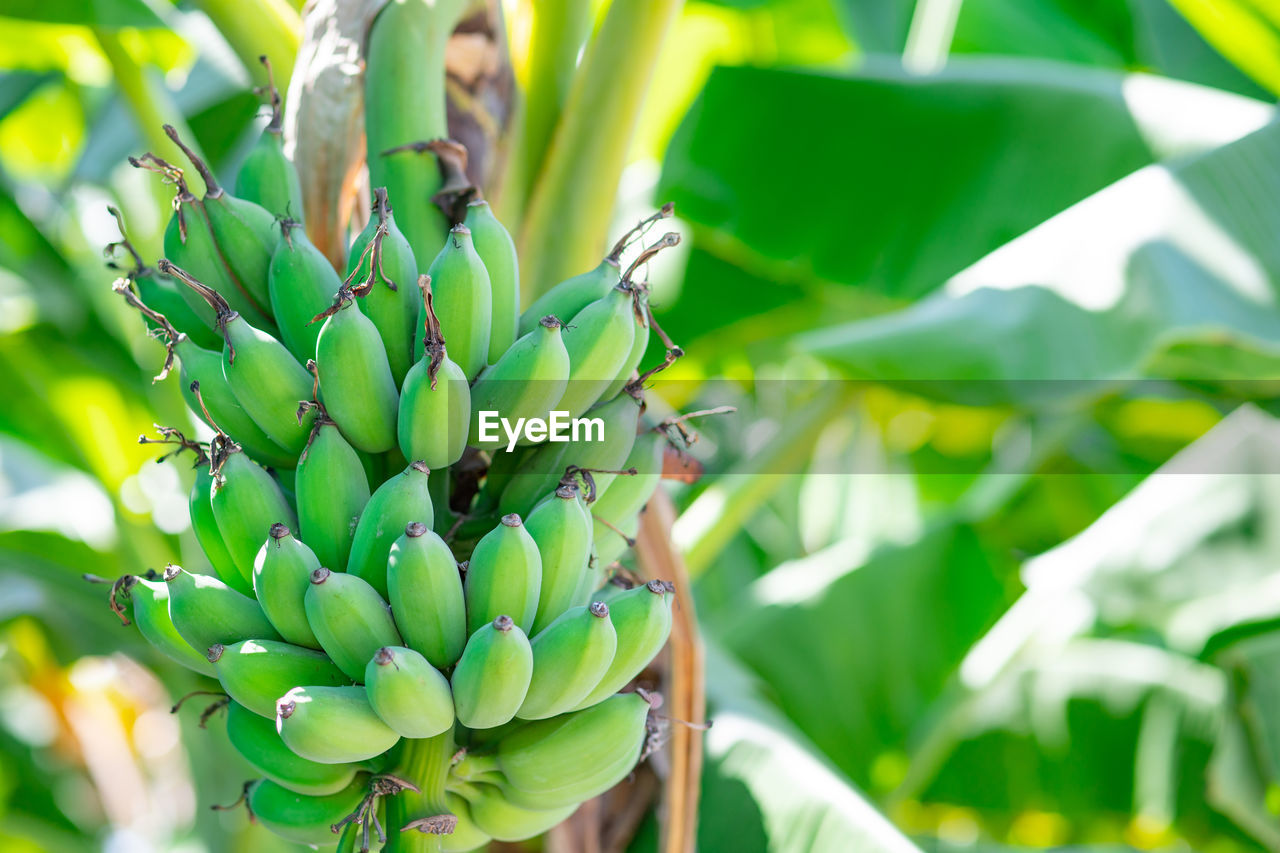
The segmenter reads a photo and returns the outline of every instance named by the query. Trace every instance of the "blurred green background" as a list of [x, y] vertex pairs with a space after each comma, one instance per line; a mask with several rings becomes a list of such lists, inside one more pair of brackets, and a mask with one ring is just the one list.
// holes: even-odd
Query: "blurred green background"
[[[701, 849], [747, 851], [1280, 850], [1280, 248], [1280, 9], [1270, 0], [731, 0], [686, 3], [665, 43], [620, 186], [615, 231], [668, 199], [688, 240], [652, 273], [658, 319], [688, 354], [655, 391], [670, 407], [738, 406], [737, 416], [699, 422], [703, 480], [668, 486], [682, 514], [673, 534], [688, 558], [707, 647], [711, 712], [699, 837]], [[264, 120], [237, 48], [213, 24], [228, 2], [9, 0], [0, 10], [0, 773], [0, 850], [276, 850], [288, 846], [209, 803], [232, 801], [249, 772], [191, 706], [172, 716], [168, 707], [200, 679], [163, 659], [114, 617], [83, 572], [109, 577], [201, 558], [185, 513], [188, 472], [135, 443], [153, 422], [189, 424], [174, 380], [152, 385], [162, 352], [111, 293], [101, 246], [118, 237], [105, 205], [124, 209], [134, 238], [154, 256], [166, 210], [153, 181], [123, 163], [157, 140], [135, 113], [181, 114], [220, 173], [231, 174]], [[653, 849], [651, 826], [632, 846]], [[511, 28], [519, 74], [521, 27]]]

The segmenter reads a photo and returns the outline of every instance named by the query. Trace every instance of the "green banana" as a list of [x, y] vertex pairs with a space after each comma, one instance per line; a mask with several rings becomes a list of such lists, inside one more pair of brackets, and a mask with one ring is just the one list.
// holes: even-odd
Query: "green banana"
[[592, 520], [600, 536], [595, 540], [594, 555], [597, 566], [601, 568], [607, 568], [620, 558], [629, 548], [633, 547], [639, 524], [639, 518], [633, 515], [620, 521], [610, 529], [598, 518]]
[[571, 486], [560, 486], [551, 497], [535, 507], [524, 525], [536, 544], [541, 558], [542, 572], [538, 605], [532, 629], [535, 636], [565, 611], [577, 603], [576, 598], [588, 568], [592, 545], [592, 526], [578, 499], [578, 490]]
[[675, 206], [668, 202], [657, 212], [642, 220], [619, 239], [605, 258], [595, 268], [558, 283], [537, 299], [520, 316], [519, 334], [524, 334], [533, 329], [542, 316], [552, 314], [566, 323], [591, 303], [605, 296], [622, 279], [620, 259], [629, 245], [641, 238], [652, 224], [673, 215]]
[[[467, 443], [484, 449], [513, 448], [516, 443], [530, 443], [525, 437], [515, 442], [498, 429], [498, 417], [514, 422], [530, 419], [540, 419], [546, 421], [564, 394], [570, 370], [569, 358], [561, 333], [561, 324], [555, 317], [543, 317], [539, 327], [516, 341], [493, 364], [482, 371], [471, 390], [472, 413]], [[482, 417], [489, 425], [490, 439], [482, 440]]]
[[[388, 596], [388, 557], [395, 542], [410, 522], [419, 521], [429, 528], [434, 522], [433, 504], [428, 488], [429, 469], [423, 461], [414, 461], [403, 472], [386, 480], [370, 497], [361, 515], [355, 531], [346, 568], [347, 573], [366, 580], [384, 597]], [[395, 600], [388, 598], [395, 610]]]
[[236, 591], [215, 578], [191, 573], [174, 564], [166, 567], [163, 577], [167, 587], [169, 616], [177, 632], [196, 650], [207, 650], [216, 643], [226, 644], [253, 637], [276, 639], [278, 635], [256, 601]]
[[359, 308], [351, 291], [343, 290], [330, 310], [319, 335], [316, 347], [316, 370], [325, 407], [353, 447], [369, 453], [380, 453], [396, 447], [399, 395], [378, 330]]
[[439, 322], [435, 314], [429, 276], [422, 275], [418, 283], [423, 299], [423, 317], [425, 354], [410, 369], [403, 382], [397, 425], [399, 447], [406, 458], [423, 460], [430, 469], [443, 469], [460, 460], [465, 450], [471, 409], [469, 383], [461, 367], [448, 357]]
[[454, 723], [453, 701], [449, 681], [419, 653], [407, 647], [382, 647], [368, 663], [364, 678], [366, 692], [371, 705], [381, 720], [400, 735], [407, 738], [430, 738], [447, 731]]
[[255, 770], [290, 791], [307, 796], [324, 796], [336, 793], [346, 788], [355, 777], [359, 768], [353, 764], [322, 764], [299, 757], [284, 744], [276, 730], [274, 721], [258, 715], [232, 701], [227, 708], [226, 729], [228, 738], [232, 745]]
[[416, 253], [418, 268], [423, 270], [443, 245], [449, 222], [431, 199], [443, 186], [436, 158], [428, 146], [413, 144], [448, 137], [445, 89], [445, 47], [466, 4], [461, 0], [439, 0], [430, 4], [416, 0], [393, 0], [382, 7], [369, 29], [365, 79], [365, 125], [370, 187], [387, 187], [399, 210], [401, 227]]
[[618, 534], [618, 530], [631, 539], [635, 536], [638, 526], [637, 515], [652, 496], [661, 479], [666, 440], [662, 433], [656, 430], [649, 430], [637, 436], [631, 451], [622, 465], [623, 470], [636, 470], [635, 476], [616, 476], [607, 483], [607, 490], [590, 506], [597, 562], [606, 567], [619, 557], [628, 546], [628, 541]]
[[359, 682], [364, 678], [366, 665], [380, 647], [387, 646], [400, 646], [402, 641], [387, 604], [365, 580], [342, 573], [335, 573], [326, 568], [318, 568], [311, 574], [311, 583], [303, 598], [308, 621], [321, 646], [338, 667], [354, 681]]
[[325, 796], [308, 796], [297, 793], [269, 779], [257, 781], [249, 788], [247, 804], [254, 818], [273, 833], [290, 841], [315, 847], [333, 845], [339, 837], [331, 828], [359, 808], [366, 795], [369, 783], [368, 774], [358, 774], [349, 784], [339, 791]]
[[217, 673], [219, 681], [231, 699], [256, 714], [271, 719], [275, 717], [277, 700], [298, 685], [347, 685], [351, 680], [322, 653], [275, 640], [248, 639], [228, 645], [215, 644], [210, 647], [208, 656]]
[[593, 488], [589, 497], [596, 498], [609, 486], [616, 475], [606, 472], [618, 470], [630, 453], [634, 444], [640, 412], [640, 402], [625, 394], [596, 406], [586, 414], [587, 418], [599, 418], [604, 424], [602, 441], [575, 441], [545, 445], [537, 448], [521, 470], [512, 477], [500, 496], [499, 507], [502, 512], [526, 513], [555, 488], [570, 465], [600, 473], [591, 473]]
[[616, 377], [600, 395], [600, 399], [608, 400], [619, 394], [623, 389], [638, 373], [638, 369], [649, 343], [651, 329], [647, 313], [647, 301], [642, 290], [636, 297], [634, 317], [635, 329], [633, 344]]
[[311, 428], [310, 417], [298, 419], [297, 402], [311, 398], [314, 385], [312, 376], [293, 357], [281, 342], [266, 332], [252, 326], [229, 306], [219, 294], [167, 260], [162, 258], [158, 265], [162, 271], [177, 278], [199, 294], [215, 308], [225, 342], [222, 357], [224, 376], [237, 401], [259, 427], [278, 445], [296, 456], [304, 447]]
[[131, 575], [121, 583], [132, 602], [133, 619], [137, 624], [140, 632], [151, 645], [166, 656], [187, 668], [203, 675], [214, 676], [215, 672], [205, 655], [190, 644], [176, 629], [169, 612], [169, 594], [167, 584]]
[[334, 422], [322, 416], [316, 419], [311, 440], [298, 462], [295, 483], [300, 534], [311, 547], [322, 565], [339, 568], [346, 567], [359, 518], [371, 496], [363, 464], [356, 452], [346, 441]]
[[635, 328], [633, 291], [626, 284], [619, 284], [605, 296], [589, 305], [568, 321], [569, 330], [565, 343], [571, 366], [568, 383], [558, 408], [567, 411], [569, 417], [578, 417], [600, 399], [604, 391], [620, 373], [634, 344]]
[[[189, 190], [181, 169], [147, 153], [141, 158], [130, 158], [129, 162], [136, 167], [158, 172], [178, 188], [173, 204], [174, 213], [167, 224], [163, 239], [164, 252], [167, 258], [222, 294], [236, 311], [242, 314], [255, 326], [269, 330], [274, 329], [266, 300], [258, 301], [232, 273], [215, 241], [205, 208]], [[196, 295], [180, 291], [194, 311], [205, 316], [212, 316], [207, 305]]]
[[496, 218], [487, 201], [477, 200], [469, 203], [464, 224], [471, 230], [476, 251], [489, 274], [491, 293], [491, 312], [490, 335], [487, 361], [495, 364], [516, 339], [520, 298], [519, 283], [519, 265], [514, 242], [506, 228]]
[[[216, 432], [221, 427], [234, 436], [250, 455], [264, 464], [280, 467], [293, 467], [297, 455], [291, 455], [268, 437], [240, 405], [224, 375], [221, 354], [198, 346], [185, 334], [176, 329], [165, 316], [153, 310], [126, 286], [118, 282], [113, 288], [166, 338], [166, 366], [157, 378], [166, 376], [175, 356], [180, 366], [181, 392], [189, 408]], [[193, 384], [199, 383], [199, 394]]]
[[[123, 272], [122, 279], [136, 288], [139, 298], [178, 327], [187, 331], [194, 341], [205, 347], [219, 347], [221, 342], [214, 328], [215, 317], [211, 309], [200, 300], [189, 301], [185, 288], [179, 288], [170, 278], [161, 276], [155, 269], [148, 267], [127, 236], [122, 215], [118, 209], [109, 205], [108, 212], [116, 219], [121, 239], [106, 246], [104, 253], [110, 260], [118, 249], [125, 249], [134, 264]], [[147, 317], [147, 324], [156, 332], [163, 333], [167, 330]], [[121, 268], [113, 261], [109, 261], [108, 266], [115, 269]]]
[[592, 707], [520, 726], [498, 741], [490, 752], [468, 754], [453, 767], [454, 776], [464, 779], [490, 778], [495, 770], [503, 781], [498, 785], [509, 803], [524, 808], [542, 810], [563, 808], [601, 794], [626, 777], [638, 761], [646, 739], [649, 703], [637, 693], [618, 694]]
[[[428, 271], [433, 289], [436, 313], [444, 338], [450, 342], [452, 356], [469, 379], [473, 379], [488, 362], [492, 296], [488, 273], [474, 247], [470, 230], [464, 225], [456, 225], [451, 230], [443, 248], [432, 262]], [[415, 359], [424, 355], [423, 347], [415, 342]]]
[[519, 515], [507, 514], [501, 518], [500, 523], [476, 544], [466, 572], [464, 586], [467, 614], [467, 630], [471, 634], [503, 613], [510, 615], [524, 632], [531, 630], [539, 601], [541, 578], [541, 559], [536, 543], [525, 528]]
[[286, 745], [299, 756], [319, 763], [333, 764], [366, 761], [394, 747], [401, 737], [383, 722], [374, 711], [362, 686], [317, 686], [293, 687], [279, 699], [276, 714], [277, 728]]
[[267, 210], [278, 219], [291, 219], [301, 224], [305, 216], [299, 175], [294, 165], [284, 153], [282, 102], [279, 92], [275, 86], [270, 64], [265, 55], [258, 58], [266, 68], [268, 77], [267, 91], [272, 111], [271, 119], [247, 155], [237, 175], [235, 189], [238, 196]]
[[201, 549], [217, 577], [232, 588], [247, 595], [252, 594], [251, 587], [247, 588], [218, 529], [211, 500], [213, 478], [207, 458], [201, 450], [196, 467], [196, 473], [189, 495], [188, 506], [192, 530]]
[[458, 795], [446, 794], [446, 804], [452, 814], [457, 817], [457, 823], [452, 833], [440, 837], [441, 853], [468, 853], [476, 850], [489, 842], [491, 838], [477, 827], [471, 817], [468, 803]]
[[364, 311], [379, 331], [397, 387], [401, 385], [413, 361], [414, 337], [419, 310], [419, 294], [414, 290], [419, 271], [412, 248], [396, 224], [385, 187], [374, 188], [373, 214], [365, 228], [356, 238], [350, 250], [347, 273], [347, 281], [363, 281]]
[[547, 811], [531, 810], [512, 805], [497, 787], [481, 783], [476, 783], [467, 787], [461, 795], [467, 801], [470, 818], [478, 829], [498, 841], [514, 842], [536, 837], [565, 820], [577, 810], [580, 804], [576, 802], [567, 806]]
[[412, 521], [390, 548], [385, 575], [391, 609], [407, 645], [422, 655], [435, 667], [443, 669], [454, 664], [462, 654], [467, 641], [467, 620], [463, 586], [455, 559], [447, 544], [424, 523]]
[[316, 357], [316, 345], [321, 326], [310, 322], [331, 304], [342, 286], [342, 281], [326, 257], [311, 242], [298, 222], [286, 218], [278, 223], [281, 236], [269, 263], [268, 282], [270, 301], [282, 342], [300, 363]]
[[552, 314], [566, 323], [588, 305], [607, 295], [620, 279], [620, 264], [616, 258], [605, 258], [593, 269], [560, 282], [537, 299], [521, 314], [517, 333], [523, 335], [536, 328], [541, 317]]
[[617, 640], [608, 605], [597, 601], [590, 605], [570, 608], [530, 641], [534, 658], [534, 672], [526, 698], [517, 712], [517, 717], [530, 720], [545, 719], [575, 708], [596, 686], [609, 669], [615, 655]]
[[215, 440], [210, 498], [219, 533], [242, 579], [252, 588], [254, 564], [265, 535], [274, 522], [296, 527], [298, 519], [276, 480], [264, 469], [245, 455], [234, 442]]
[[285, 523], [271, 524], [268, 537], [255, 558], [253, 577], [253, 588], [264, 613], [278, 632], [288, 643], [319, 650], [320, 645], [307, 619], [304, 604], [304, 597], [310, 585], [311, 573], [320, 567], [320, 561], [309, 546], [293, 536]]
[[205, 183], [206, 191], [201, 203], [220, 254], [232, 274], [258, 307], [270, 305], [268, 287], [270, 261], [278, 239], [273, 214], [257, 204], [227, 193], [201, 158], [188, 148], [171, 125], [163, 125], [164, 131], [189, 159]]
[[617, 633], [616, 651], [608, 668], [597, 684], [572, 710], [579, 710], [594, 705], [623, 688], [650, 663], [666, 643], [671, 629], [672, 617], [671, 609], [674, 586], [668, 582], [653, 580], [641, 586], [621, 592], [610, 599], [610, 616]]
[[473, 729], [492, 728], [511, 721], [526, 696], [533, 673], [533, 653], [527, 636], [509, 616], [501, 615], [471, 635], [451, 677], [456, 716], [463, 725]]

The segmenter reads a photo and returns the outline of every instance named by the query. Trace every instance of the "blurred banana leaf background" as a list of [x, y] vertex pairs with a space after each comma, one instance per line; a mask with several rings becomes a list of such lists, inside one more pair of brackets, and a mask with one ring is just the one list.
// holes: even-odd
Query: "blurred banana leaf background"
[[[672, 534], [688, 560], [706, 647], [710, 712], [698, 837], [700, 849], [747, 851], [1280, 851], [1280, 244], [1280, 12], [1267, 0], [731, 0], [685, 3], [667, 33], [629, 144], [611, 234], [671, 200], [685, 241], [653, 265], [658, 321], [687, 354], [655, 384], [651, 407], [737, 406], [737, 415], [697, 421], [702, 479], [666, 484], [681, 514]], [[169, 711], [200, 679], [159, 656], [106, 607], [106, 588], [82, 581], [201, 561], [185, 510], [191, 471], [136, 443], [154, 422], [190, 426], [175, 379], [153, 384], [163, 353], [113, 294], [102, 247], [120, 237], [106, 205], [119, 206], [143, 255], [157, 258], [168, 199], [124, 158], [167, 146], [160, 121], [184, 123], [219, 173], [231, 177], [264, 121], [253, 58], [266, 47], [291, 58], [302, 36], [300, 12], [284, 0], [10, 0], [0, 7], [0, 767], [0, 850], [278, 850], [288, 845], [210, 803], [231, 803], [251, 771], [231, 755], [218, 721], [199, 728], [200, 701]], [[506, 4], [517, 80], [527, 76], [530, 1]], [[656, 849], [652, 818], [630, 849]]]

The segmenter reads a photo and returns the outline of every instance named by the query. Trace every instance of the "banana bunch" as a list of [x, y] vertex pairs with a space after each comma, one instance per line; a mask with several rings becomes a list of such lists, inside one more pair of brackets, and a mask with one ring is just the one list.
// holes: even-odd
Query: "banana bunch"
[[[112, 607], [123, 615], [125, 598], [144, 637], [166, 656], [221, 685], [229, 743], [261, 777], [245, 788], [251, 814], [280, 836], [300, 843], [369, 849], [371, 828], [393, 848], [461, 850], [538, 835], [629, 774], [655, 733], [649, 694], [625, 691], [662, 648], [671, 629], [673, 586], [657, 580], [627, 589], [606, 582], [605, 571], [633, 540], [639, 513], [658, 485], [667, 438], [644, 420], [641, 364], [654, 326], [638, 268], [676, 236], [661, 237], [623, 271], [621, 254], [672, 210], [667, 206], [624, 236], [598, 267], [555, 286], [521, 314], [516, 247], [485, 201], [472, 201], [460, 223], [422, 214], [414, 197], [415, 231], [442, 220], [428, 247], [410, 242], [392, 212], [396, 186], [376, 187], [369, 224], [354, 237], [343, 276], [306, 237], [297, 175], [279, 145], [279, 98], [271, 93], [275, 116], [241, 170], [233, 196], [170, 126], [165, 129], [203, 180], [203, 198], [191, 192], [184, 169], [149, 154], [133, 160], [177, 189], [161, 258], [153, 269], [121, 238], [133, 262], [113, 286], [165, 345], [164, 378], [176, 365], [186, 401], [213, 438], [203, 443], [166, 428], [158, 440], [195, 456], [189, 515], [207, 566], [123, 578], [112, 587]], [[532, 430], [495, 437], [482, 421], [487, 412], [510, 424], [545, 423], [557, 414], [602, 426], [557, 442]]]

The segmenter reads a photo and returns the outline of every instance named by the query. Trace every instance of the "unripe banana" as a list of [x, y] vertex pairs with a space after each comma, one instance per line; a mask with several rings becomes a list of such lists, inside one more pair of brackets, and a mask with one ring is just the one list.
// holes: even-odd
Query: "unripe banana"
[[[434, 522], [433, 504], [429, 491], [429, 469], [424, 462], [414, 461], [403, 472], [383, 482], [368, 500], [355, 531], [347, 567], [347, 573], [366, 580], [384, 597], [388, 597], [388, 558], [393, 545], [410, 522], [419, 521], [429, 529]], [[395, 610], [395, 600], [389, 597], [390, 604]]]
[[[537, 448], [524, 465], [522, 471], [513, 476], [503, 491], [499, 501], [500, 512], [526, 513], [555, 488], [569, 466], [600, 471], [619, 471], [634, 445], [640, 410], [640, 403], [628, 395], [622, 395], [592, 408], [585, 417], [600, 418], [604, 423], [603, 440], [547, 444]], [[616, 475], [607, 473], [592, 473], [595, 497], [600, 496]]]
[[394, 0], [383, 5], [369, 29], [364, 103], [370, 187], [387, 187], [398, 209], [400, 225], [416, 253], [419, 270], [426, 267], [444, 242], [449, 222], [431, 199], [443, 186], [435, 154], [412, 144], [448, 137], [445, 82], [445, 48], [465, 5], [461, 0], [439, 0], [430, 4], [414, 0]]
[[[165, 316], [154, 311], [125, 287], [117, 285], [115, 289], [150, 322], [155, 324], [167, 339], [169, 358], [176, 357], [180, 365], [181, 389], [184, 399], [195, 414], [217, 432], [219, 428], [229, 431], [256, 460], [278, 467], [293, 467], [297, 455], [291, 455], [268, 437], [241, 406], [224, 376], [221, 354], [198, 346], [186, 335], [173, 326]], [[193, 383], [199, 383], [199, 395], [193, 388]]]
[[[221, 352], [202, 349], [182, 335], [175, 341], [174, 348], [180, 362], [181, 392], [189, 408], [212, 428], [215, 424], [228, 432], [245, 451], [260, 463], [278, 468], [292, 468], [296, 463], [297, 454], [286, 450], [267, 435], [240, 403], [225, 376]], [[193, 383], [198, 383], [199, 395], [192, 389]], [[202, 398], [205, 406], [199, 405]]]
[[132, 609], [133, 617], [141, 633], [153, 647], [171, 659], [187, 668], [203, 675], [215, 676], [214, 669], [205, 656], [188, 642], [176, 629], [169, 612], [169, 596], [167, 584], [135, 576], [126, 588], [133, 605]]
[[518, 514], [509, 514], [502, 517], [500, 523], [477, 543], [470, 559], [464, 583], [468, 632], [473, 633], [502, 614], [508, 614], [523, 631], [531, 630], [539, 601], [541, 578], [541, 559], [536, 543], [525, 528]]
[[569, 329], [565, 342], [571, 365], [568, 385], [558, 407], [568, 412], [570, 417], [578, 417], [600, 399], [602, 394], [620, 373], [633, 347], [636, 327], [633, 305], [633, 290], [620, 283], [605, 296], [589, 305], [568, 321]]
[[[168, 259], [223, 295], [234, 309], [260, 328], [273, 329], [268, 301], [259, 302], [233, 275], [217, 246], [204, 207], [187, 187], [182, 170], [148, 154], [140, 160], [129, 159], [134, 166], [159, 171], [177, 186], [177, 194], [173, 202], [174, 214], [167, 224], [163, 240], [164, 253]], [[198, 296], [183, 292], [184, 296], [194, 311], [210, 318], [213, 314]]]
[[520, 727], [498, 741], [491, 754], [470, 754], [455, 765], [453, 773], [460, 778], [478, 778], [498, 770], [504, 780], [500, 787], [509, 803], [525, 808], [547, 810], [566, 807], [603, 793], [628, 775], [638, 761], [646, 736], [646, 724], [650, 704], [636, 693], [617, 694], [590, 708], [531, 723]]
[[312, 572], [320, 568], [320, 561], [309, 546], [293, 536], [285, 523], [271, 524], [268, 537], [254, 561], [253, 587], [258, 600], [268, 619], [285, 640], [295, 645], [318, 649], [320, 645], [307, 619], [304, 603]]
[[304, 212], [299, 175], [293, 163], [286, 157], [283, 147], [283, 119], [280, 95], [274, 84], [268, 59], [264, 56], [259, 58], [266, 67], [269, 80], [268, 91], [272, 113], [271, 119], [247, 155], [238, 172], [235, 189], [237, 195], [264, 208], [278, 219], [290, 219], [302, 224]]
[[448, 680], [420, 654], [408, 647], [385, 647], [377, 651], [368, 664], [364, 678], [366, 691], [371, 705], [382, 721], [404, 738], [431, 738], [448, 730], [454, 723], [453, 698]]
[[459, 722], [471, 729], [492, 728], [506, 723], [513, 719], [527, 692], [533, 674], [533, 654], [528, 638], [509, 616], [499, 615], [493, 622], [482, 627], [471, 635], [451, 677], [455, 709]]
[[378, 330], [362, 312], [350, 292], [344, 292], [321, 328], [316, 348], [316, 369], [326, 409], [353, 446], [368, 453], [381, 453], [396, 446], [399, 396]]
[[532, 629], [535, 636], [564, 612], [577, 603], [576, 598], [588, 569], [592, 545], [592, 527], [578, 501], [578, 491], [569, 485], [558, 488], [552, 497], [538, 505], [528, 517], [525, 526], [538, 547], [542, 570], [538, 605]]
[[252, 589], [254, 564], [265, 535], [272, 523], [280, 522], [293, 527], [297, 527], [297, 519], [280, 486], [267, 471], [251, 460], [232, 442], [215, 446], [214, 467], [210, 499], [220, 535], [240, 575]]
[[512, 805], [497, 787], [481, 783], [470, 786], [462, 796], [466, 799], [470, 817], [478, 829], [498, 841], [514, 842], [536, 837], [564, 821], [578, 809], [579, 802], [548, 811], [531, 810]]
[[410, 369], [403, 382], [397, 425], [399, 447], [406, 458], [423, 460], [431, 469], [443, 469], [458, 461], [465, 451], [471, 409], [469, 383], [461, 367], [449, 358], [434, 309], [429, 277], [424, 275], [418, 281], [423, 297], [425, 354]]
[[276, 783], [296, 793], [308, 796], [324, 796], [336, 793], [346, 788], [356, 776], [359, 766], [352, 764], [321, 764], [298, 756], [284, 744], [276, 730], [274, 720], [262, 717], [233, 702], [228, 705], [226, 723], [227, 736], [232, 745], [253, 768]]
[[633, 344], [616, 377], [601, 394], [600, 399], [609, 400], [619, 394], [637, 372], [648, 346], [651, 332], [649, 319], [646, 314], [647, 301], [643, 291], [637, 297], [633, 317], [635, 332]]
[[672, 586], [666, 582], [653, 580], [641, 586], [621, 592], [609, 600], [610, 616], [617, 633], [616, 650], [611, 663], [599, 682], [573, 709], [578, 710], [597, 704], [624, 687], [650, 663], [666, 643], [672, 624]]
[[215, 578], [186, 572], [181, 567], [171, 564], [165, 569], [164, 576], [168, 593], [168, 607], [171, 620], [178, 633], [194, 648], [208, 650], [213, 644], [227, 644], [253, 637], [276, 639], [278, 635], [256, 601], [236, 591]]
[[390, 549], [386, 572], [390, 606], [407, 645], [422, 655], [434, 666], [441, 669], [451, 666], [459, 659], [467, 642], [467, 617], [462, 583], [454, 556], [446, 543], [423, 523], [411, 522]]
[[257, 425], [278, 445], [293, 454], [299, 454], [305, 445], [311, 426], [310, 417], [298, 422], [297, 402], [312, 398], [313, 379], [304, 367], [298, 363], [280, 341], [264, 331], [253, 327], [240, 315], [232, 310], [220, 295], [164, 258], [158, 263], [161, 270], [178, 279], [201, 295], [215, 308], [225, 341], [222, 357], [224, 376], [236, 399]]
[[201, 202], [219, 252], [233, 275], [258, 306], [270, 305], [268, 282], [270, 261], [278, 239], [274, 215], [259, 205], [226, 193], [205, 163], [184, 144], [172, 126], [166, 124], [163, 129], [193, 164], [206, 185], [206, 192]]
[[295, 792], [267, 778], [254, 783], [248, 793], [248, 806], [255, 818], [274, 834], [293, 842], [319, 847], [335, 844], [339, 837], [330, 828], [358, 808], [368, 791], [368, 774], [358, 774], [346, 787], [335, 793], [324, 796], [306, 796]]
[[[156, 310], [168, 317], [176, 327], [185, 330], [197, 345], [206, 348], [221, 347], [221, 339], [211, 326], [213, 319], [207, 320], [194, 310], [183, 293], [187, 289], [178, 287], [171, 279], [147, 270], [136, 275], [135, 281], [141, 298]], [[205, 313], [213, 317], [207, 305]]]
[[310, 322], [331, 304], [343, 283], [326, 257], [313, 245], [297, 222], [285, 218], [278, 223], [281, 237], [270, 260], [268, 284], [271, 304], [282, 342], [300, 363], [316, 357], [316, 343], [322, 325]]
[[363, 297], [363, 310], [379, 331], [397, 387], [401, 385], [413, 361], [414, 337], [418, 318], [420, 298], [416, 288], [418, 269], [412, 248], [396, 224], [385, 188], [374, 188], [373, 214], [365, 228], [357, 237], [350, 250], [347, 273], [349, 281], [365, 281], [369, 286]]
[[494, 215], [487, 201], [477, 200], [469, 203], [464, 224], [472, 231], [475, 248], [489, 275], [491, 290], [491, 318], [488, 363], [495, 364], [516, 339], [520, 297], [518, 260], [514, 243], [508, 231]]
[[347, 564], [357, 524], [371, 494], [362, 461], [331, 420], [322, 417], [317, 419], [311, 440], [299, 460], [295, 478], [295, 484], [300, 532], [320, 560], [321, 565], [343, 567]]
[[311, 584], [303, 598], [308, 620], [321, 646], [338, 667], [354, 681], [360, 682], [364, 677], [366, 665], [382, 646], [400, 646], [402, 642], [388, 605], [365, 580], [321, 567], [312, 573]]
[[591, 270], [560, 282], [534, 301], [521, 315], [518, 331], [522, 336], [535, 328], [542, 316], [553, 315], [567, 322], [588, 305], [607, 295], [620, 279], [620, 266], [616, 258], [606, 258]]
[[[464, 225], [457, 225], [451, 230], [443, 248], [428, 269], [434, 296], [434, 306], [443, 337], [449, 342], [450, 353], [469, 379], [474, 378], [487, 363], [489, 349], [492, 297], [489, 276], [473, 244], [470, 230]], [[415, 344], [415, 357], [420, 359], [424, 351], [421, 345]]]
[[277, 703], [276, 720], [277, 728], [286, 745], [299, 756], [319, 763], [334, 764], [365, 761], [387, 751], [399, 741], [400, 736], [383, 722], [374, 711], [362, 686], [301, 686], [289, 690]]
[[[515, 422], [519, 419], [536, 419], [547, 420], [564, 393], [570, 370], [569, 358], [561, 333], [561, 324], [555, 317], [543, 317], [539, 327], [518, 340], [489, 367], [484, 369], [471, 390], [472, 412], [468, 443], [485, 449], [504, 448], [510, 440], [499, 430], [495, 430], [495, 438], [487, 442], [480, 439], [480, 412], [497, 412], [499, 416]], [[518, 443], [530, 443], [523, 437]]]
[[468, 853], [476, 850], [489, 842], [491, 838], [477, 827], [471, 817], [468, 804], [462, 797], [452, 794], [446, 794], [446, 803], [451, 813], [457, 817], [457, 823], [452, 833], [440, 837], [441, 853]]
[[[199, 299], [189, 300], [186, 288], [180, 287], [170, 279], [147, 266], [127, 236], [122, 215], [115, 206], [108, 206], [108, 210], [116, 220], [119, 227], [121, 239], [106, 246], [105, 254], [110, 259], [118, 248], [123, 248], [132, 259], [133, 265], [124, 272], [123, 279], [135, 287], [140, 299], [155, 311], [164, 315], [173, 325], [188, 332], [194, 341], [205, 347], [218, 347], [222, 344], [215, 330], [215, 317], [211, 309]], [[166, 334], [168, 329], [147, 317], [147, 325], [157, 333]], [[119, 268], [114, 262], [109, 262], [108, 266]]]
[[660, 431], [650, 430], [637, 436], [631, 452], [621, 466], [622, 470], [634, 469], [637, 473], [633, 476], [616, 476], [607, 484], [608, 488], [590, 507], [597, 561], [600, 566], [608, 566], [626, 550], [628, 543], [619, 532], [633, 539], [638, 529], [637, 515], [652, 496], [661, 479], [664, 453], [667, 442]]
[[610, 608], [602, 602], [595, 602], [590, 605], [570, 608], [530, 641], [534, 657], [534, 672], [526, 698], [517, 712], [517, 718], [533, 720], [546, 719], [574, 708], [595, 688], [608, 670], [615, 655], [617, 636], [610, 618]]
[[202, 551], [219, 579], [234, 589], [247, 595], [253, 594], [251, 585], [247, 587], [218, 529], [211, 499], [213, 476], [206, 461], [198, 466], [189, 497], [189, 514], [193, 532]]
[[210, 647], [208, 656], [217, 673], [219, 681], [231, 699], [258, 715], [271, 719], [275, 717], [277, 700], [297, 685], [347, 685], [351, 680], [321, 652], [278, 641], [250, 639], [227, 645], [215, 644]]

